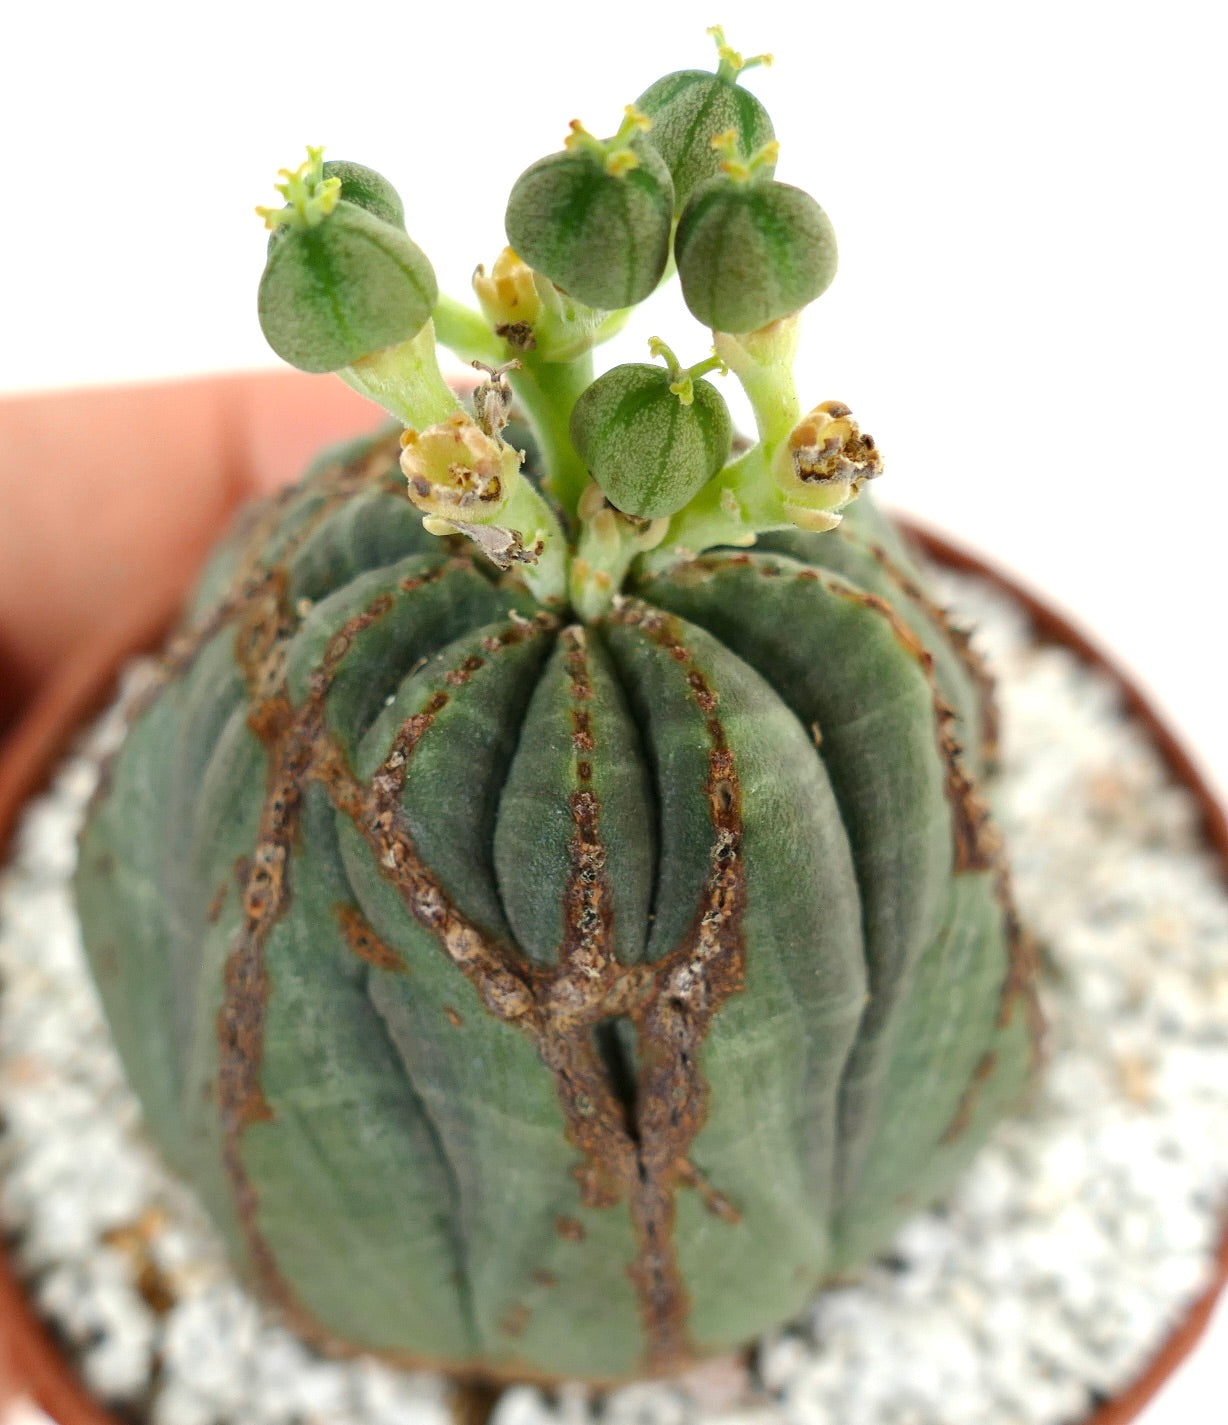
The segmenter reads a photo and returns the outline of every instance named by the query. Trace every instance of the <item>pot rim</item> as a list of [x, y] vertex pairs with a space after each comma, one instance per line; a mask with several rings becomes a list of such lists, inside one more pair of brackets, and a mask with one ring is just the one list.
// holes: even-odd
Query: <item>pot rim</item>
[[[172, 621], [171, 608], [130, 609], [96, 634], [65, 665], [17, 723], [0, 752], [0, 865], [25, 803], [42, 790], [82, 722], [105, 706], [119, 669], [129, 657], [153, 647]], [[1126, 709], [1145, 728], [1172, 776], [1192, 794], [1199, 809], [1203, 833], [1228, 884], [1228, 817], [1203, 772], [1143, 688], [1065, 614], [1019, 580], [909, 516], [893, 513], [895, 521], [937, 565], [987, 580], [1027, 610], [1037, 641], [1069, 648], [1086, 664], [1105, 673], [1119, 689]], [[59, 1425], [119, 1425], [119, 1421], [91, 1397], [27, 1297], [4, 1253], [0, 1251], [0, 1405], [25, 1394]], [[1129, 1425], [1195, 1348], [1228, 1281], [1228, 1208], [1209, 1283], [1134, 1382], [1083, 1420], [1082, 1425]]]

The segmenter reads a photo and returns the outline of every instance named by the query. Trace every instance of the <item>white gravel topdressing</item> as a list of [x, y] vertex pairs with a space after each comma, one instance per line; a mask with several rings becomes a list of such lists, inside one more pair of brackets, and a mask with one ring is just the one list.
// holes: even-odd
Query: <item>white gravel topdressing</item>
[[[1135, 1379], [1208, 1278], [1228, 1190], [1228, 894], [1197, 833], [1195, 810], [1136, 727], [1122, 721], [1113, 687], [1063, 651], [1033, 646], [1022, 616], [999, 596], [963, 579], [948, 591], [1000, 677], [1006, 743], [996, 811], [1011, 848], [1020, 908], [1044, 950], [1051, 1062], [1027, 1111], [1002, 1126], [950, 1200], [903, 1230], [890, 1259], [816, 1300], [806, 1318], [762, 1343], [751, 1370], [720, 1361], [684, 1382], [643, 1384], [597, 1399], [577, 1387], [548, 1396], [527, 1386], [505, 1393], [494, 1424], [749, 1425], [1066, 1425]], [[75, 1348], [83, 1375], [99, 1396], [160, 1425], [446, 1425], [449, 1389], [437, 1377], [396, 1373], [372, 1362], [326, 1363], [305, 1350], [235, 1283], [213, 1233], [186, 1191], [168, 1179], [141, 1135], [138, 1109], [123, 1083], [82, 957], [68, 890], [78, 825], [102, 743], [115, 736], [115, 716], [29, 813], [13, 864], [0, 880], [0, 1112], [0, 1210], [37, 1303]]]

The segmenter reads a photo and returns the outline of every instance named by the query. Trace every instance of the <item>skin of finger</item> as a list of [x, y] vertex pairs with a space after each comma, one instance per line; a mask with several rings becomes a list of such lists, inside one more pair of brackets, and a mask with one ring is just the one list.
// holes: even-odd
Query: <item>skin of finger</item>
[[293, 479], [320, 445], [375, 426], [382, 419], [379, 410], [332, 378], [277, 372], [206, 378], [152, 385], [33, 394], [0, 402], [0, 718], [11, 717], [79, 643], [142, 603], [170, 609], [189, 585], [210, 546], [241, 501]]

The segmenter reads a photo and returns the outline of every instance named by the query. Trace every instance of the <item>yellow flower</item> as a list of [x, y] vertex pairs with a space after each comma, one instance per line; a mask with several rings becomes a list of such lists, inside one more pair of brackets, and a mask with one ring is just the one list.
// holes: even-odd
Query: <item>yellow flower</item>
[[401, 468], [406, 476], [410, 500], [428, 517], [464, 524], [489, 524], [499, 519], [520, 480], [520, 454], [502, 441], [485, 434], [468, 414], [458, 410], [449, 418], [420, 432], [409, 428], [402, 436]]
[[783, 494], [788, 517], [802, 529], [827, 530], [841, 523], [838, 511], [856, 497], [865, 481], [882, 473], [882, 457], [872, 437], [861, 432], [848, 407], [837, 401], [824, 402], [814, 408], [796, 424], [776, 455], [773, 472]]

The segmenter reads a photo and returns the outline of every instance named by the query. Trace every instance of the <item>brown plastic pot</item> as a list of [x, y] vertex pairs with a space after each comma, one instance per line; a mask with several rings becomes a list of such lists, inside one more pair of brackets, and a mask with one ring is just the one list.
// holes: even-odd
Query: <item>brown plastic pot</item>
[[[98, 634], [59, 674], [21, 720], [0, 751], [0, 860], [25, 802], [44, 786], [75, 734], [111, 697], [118, 669], [133, 654], [153, 647], [174, 616], [170, 607], [132, 611]], [[1228, 820], [1199, 769], [1141, 689], [1064, 616], [1020, 584], [939, 535], [902, 520], [926, 554], [939, 565], [987, 579], [1029, 612], [1037, 640], [1063, 646], [1113, 679], [1130, 714], [1145, 727], [1174, 779], [1189, 791], [1200, 809], [1203, 833], [1228, 882]], [[59, 1425], [120, 1425], [115, 1418], [87, 1394], [69, 1361], [35, 1313], [6, 1259], [0, 1253], [0, 1406], [23, 1396], [33, 1401]], [[1084, 1425], [1125, 1425], [1135, 1419], [1196, 1344], [1228, 1279], [1228, 1224], [1226, 1220], [1212, 1281], [1129, 1388], [1094, 1412]]]

